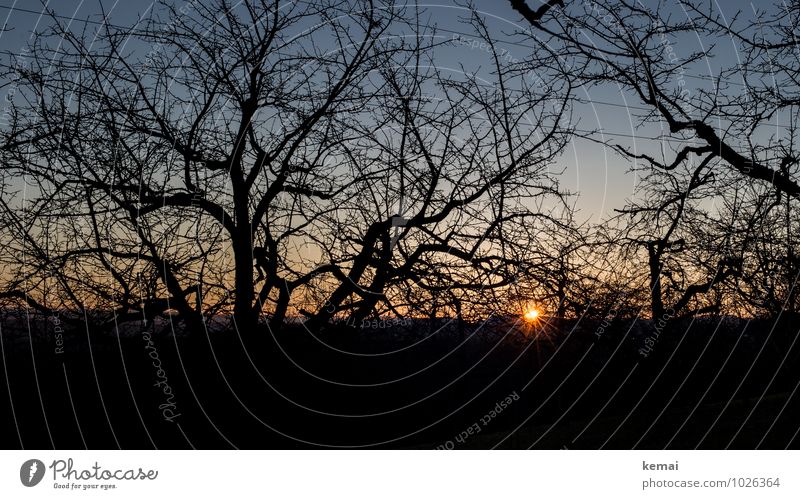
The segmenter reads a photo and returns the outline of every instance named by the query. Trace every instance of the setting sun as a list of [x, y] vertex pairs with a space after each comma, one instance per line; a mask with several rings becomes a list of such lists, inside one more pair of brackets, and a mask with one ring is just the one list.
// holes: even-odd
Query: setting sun
[[529, 321], [534, 321], [538, 318], [540, 314], [539, 310], [535, 309], [530, 309], [524, 314], [524, 318]]

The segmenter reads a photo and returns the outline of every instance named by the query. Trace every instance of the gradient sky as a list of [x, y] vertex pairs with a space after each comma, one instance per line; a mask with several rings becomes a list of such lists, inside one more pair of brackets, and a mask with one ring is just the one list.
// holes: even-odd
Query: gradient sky
[[[610, 150], [582, 139], [575, 139], [555, 168], [566, 170], [561, 180], [563, 188], [580, 194], [577, 205], [580, 210], [579, 219], [590, 219], [597, 222], [612, 209], [621, 207], [632, 192], [636, 181], [635, 175], [628, 173], [629, 164]], [[635, 107], [640, 105], [633, 96], [621, 94], [617, 88], [579, 89], [579, 96], [586, 102], [575, 113], [581, 130], [601, 129], [622, 145], [658, 151], [658, 142], [648, 139], [659, 134], [657, 129], [636, 129]], [[97, 29], [101, 11], [106, 11], [110, 24], [131, 25], [138, 19], [152, 14], [152, 3], [148, 1], [60, 0], [46, 4], [75, 30]], [[8, 0], [4, 3], [0, 0], [0, 19], [4, 20], [6, 31], [0, 35], [0, 47], [4, 53], [19, 54], [29, 41], [33, 30], [43, 29], [49, 21], [38, 14], [42, 7], [36, 3]], [[489, 26], [499, 45], [507, 50], [510, 57], [523, 58], [530, 50], [522, 44], [512, 42], [508, 34], [517, 29], [527, 29], [527, 25], [505, 0], [477, 1], [475, 6], [485, 13]], [[424, 3], [428, 19], [438, 27], [440, 36], [447, 37], [462, 33], [470, 37], [470, 28], [459, 21], [467, 15], [465, 9], [453, 1]], [[687, 89], [710, 85], [706, 77], [714, 74], [717, 68], [735, 62], [737, 48], [732, 41], [728, 47], [717, 45], [714, 59], [708, 61], [706, 66], [687, 76]], [[489, 54], [462, 44], [438, 54], [443, 67], [458, 68], [460, 63], [479, 64]], [[716, 2], [718, 10], [728, 17], [740, 10], [747, 14], [758, 8], [769, 8], [769, 2], [754, 3], [741, 0]], [[675, 49], [678, 54], [695, 51], [705, 42], [700, 37], [676, 41]], [[685, 15], [676, 2], [674, 15]], [[536, 7], [539, 0], [528, 0], [531, 6]], [[2, 89], [0, 93], [4, 98], [8, 89]], [[174, 2], [179, 7], [183, 2]]]

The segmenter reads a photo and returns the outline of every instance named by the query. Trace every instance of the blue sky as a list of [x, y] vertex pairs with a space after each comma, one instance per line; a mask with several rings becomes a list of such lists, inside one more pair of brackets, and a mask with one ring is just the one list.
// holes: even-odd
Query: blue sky
[[[582, 139], [575, 139], [555, 168], [564, 171], [561, 187], [581, 195], [577, 204], [581, 211], [580, 218], [598, 221], [613, 209], [621, 207], [625, 198], [631, 195], [637, 178], [628, 172], [629, 164], [610, 150]], [[641, 105], [632, 96], [623, 94], [615, 87], [578, 90], [579, 95], [584, 102], [575, 112], [581, 130], [601, 129], [621, 144], [651, 150], [658, 150], [658, 142], [648, 139], [659, 134], [657, 129], [636, 129], [635, 108]], [[138, 19], [152, 14], [152, 3], [148, 1], [63, 0], [46, 4], [75, 30], [96, 29], [101, 12], [105, 11], [111, 24], [131, 25]], [[28, 42], [33, 31], [44, 28], [48, 21], [37, 13], [43, 8], [38, 3], [7, 0], [0, 3], [0, 19], [4, 19], [7, 31], [0, 36], [0, 48], [6, 53], [19, 54]], [[528, 27], [507, 1], [497, 0], [476, 2], [476, 7], [486, 15], [487, 21], [500, 46], [507, 50], [510, 57], [523, 58], [530, 51], [525, 45], [513, 42], [507, 33]], [[467, 13], [462, 6], [451, 1], [424, 3], [428, 20], [436, 24], [442, 37], [470, 36], [469, 27], [459, 22]], [[734, 63], [738, 50], [732, 40], [728, 46], [717, 45], [714, 58], [687, 76], [687, 89], [709, 85], [703, 78], [714, 74], [718, 66]], [[438, 54], [441, 66], [450, 67], [456, 72], [460, 64], [479, 64], [488, 54], [465, 43]], [[768, 8], [769, 2], [754, 3], [740, 0], [717, 1], [716, 7], [728, 17], [739, 10], [750, 14], [755, 7]], [[679, 53], [689, 53], [702, 45], [704, 40], [697, 38], [676, 41], [675, 50]], [[683, 16], [680, 6], [675, 2], [674, 15]], [[536, 7], [539, 0], [530, 0], [529, 5]]]

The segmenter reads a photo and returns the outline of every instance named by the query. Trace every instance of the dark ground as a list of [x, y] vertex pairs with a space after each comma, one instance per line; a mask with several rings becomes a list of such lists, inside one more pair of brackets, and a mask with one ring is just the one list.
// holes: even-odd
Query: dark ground
[[[302, 448], [306, 447], [471, 448], [718, 448], [798, 448], [800, 397], [795, 391], [800, 381], [798, 333], [800, 321], [786, 316], [781, 321], [708, 318], [676, 323], [658, 332], [648, 321], [554, 321], [537, 338], [502, 319], [463, 328], [419, 321], [383, 329], [334, 329], [314, 336], [298, 325], [273, 335], [268, 329], [242, 338], [234, 332], [155, 333], [150, 347], [141, 333], [64, 331], [62, 354], [52, 324], [43, 332], [31, 333], [6, 319], [2, 330], [3, 366], [0, 398], [13, 401], [0, 412], [3, 448]], [[657, 339], [647, 358], [638, 353], [648, 337]], [[171, 399], [162, 389], [172, 389]]]

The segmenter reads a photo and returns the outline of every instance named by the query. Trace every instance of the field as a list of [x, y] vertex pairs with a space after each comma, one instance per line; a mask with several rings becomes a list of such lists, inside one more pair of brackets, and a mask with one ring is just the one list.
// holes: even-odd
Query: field
[[218, 325], [214, 331], [175, 331], [165, 322], [111, 331], [71, 330], [33, 316], [29, 322], [9, 312], [2, 325], [3, 386], [12, 399], [12, 410], [2, 412], [6, 447], [127, 449], [367, 447], [372, 448], [549, 448], [559, 449], [764, 448], [796, 447], [798, 420], [798, 320], [787, 316], [780, 321], [710, 317], [672, 323], [663, 329], [649, 321], [614, 318], [602, 321], [541, 319], [527, 324], [511, 318], [495, 318], [476, 325], [447, 321], [405, 320], [354, 328], [341, 324], [313, 334], [298, 323], [274, 334], [267, 328], [245, 335]]

